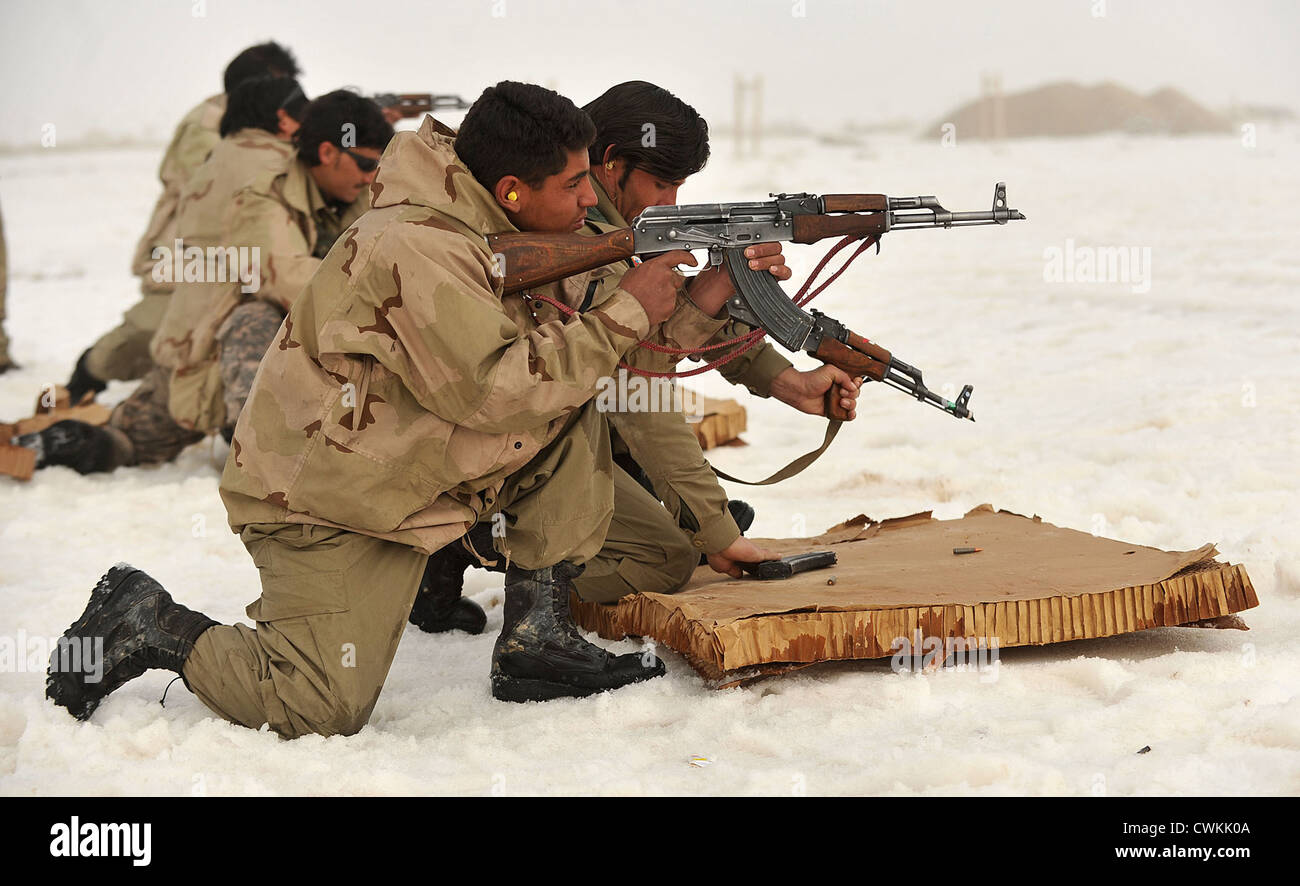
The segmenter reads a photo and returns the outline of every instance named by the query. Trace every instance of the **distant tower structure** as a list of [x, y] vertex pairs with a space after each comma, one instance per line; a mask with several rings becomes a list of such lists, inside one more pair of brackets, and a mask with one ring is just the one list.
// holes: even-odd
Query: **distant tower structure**
[[[749, 154], [758, 156], [760, 149], [762, 93], [763, 89], [763, 82], [761, 74], [747, 80], [737, 74], [734, 81], [735, 85], [734, 100], [735, 154], [738, 158], [744, 154], [744, 142], [747, 135], [750, 143]], [[747, 121], [745, 111], [749, 110]]]
[[999, 141], [1006, 137], [1005, 102], [1001, 72], [986, 72], [981, 75], [980, 138]]

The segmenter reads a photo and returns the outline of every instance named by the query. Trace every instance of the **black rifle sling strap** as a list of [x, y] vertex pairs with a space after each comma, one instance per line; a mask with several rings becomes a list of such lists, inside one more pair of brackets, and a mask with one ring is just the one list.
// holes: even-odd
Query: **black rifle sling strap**
[[744, 485], [755, 486], [771, 485], [799, 474], [819, 458], [829, 447], [840, 429], [842, 422], [835, 420], [829, 420], [823, 443], [815, 450], [807, 453], [797, 458], [770, 476], [760, 481], [749, 481], [737, 478], [713, 466], [714, 473], [722, 479]]

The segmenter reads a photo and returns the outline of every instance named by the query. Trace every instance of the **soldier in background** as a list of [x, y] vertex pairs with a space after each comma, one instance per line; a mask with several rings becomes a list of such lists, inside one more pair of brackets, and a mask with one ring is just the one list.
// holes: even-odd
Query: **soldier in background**
[[172, 409], [178, 420], [202, 430], [221, 430], [228, 440], [249, 393], [258, 366], [286, 314], [339, 236], [370, 207], [370, 189], [380, 158], [395, 132], [376, 103], [348, 90], [336, 90], [313, 101], [296, 136], [296, 158], [277, 174], [266, 173], [254, 180], [236, 196], [224, 242], [259, 247], [261, 256], [260, 287], [236, 304], [214, 305], [203, 322], [206, 329], [215, 329], [220, 346], [220, 395], [225, 409], [211, 411], [210, 425], [204, 426], [200, 417], [204, 404], [191, 405], [173, 386]]
[[[182, 200], [181, 235], [194, 237], [196, 245], [244, 248], [246, 257], [258, 256], [257, 266], [241, 280], [226, 272], [223, 281], [181, 283], [153, 349], [158, 365], [130, 397], [115, 408], [106, 427], [68, 420], [17, 439], [17, 443], [37, 451], [37, 468], [63, 464], [83, 473], [172, 460], [186, 447], [212, 432], [234, 424], [261, 360], [288, 309], [341, 232], [366, 210], [374, 165], [393, 133], [377, 106], [354, 93], [340, 90], [321, 97], [307, 106], [292, 149], [275, 138], [285, 127], [282, 105], [301, 93], [295, 82], [270, 83], [266, 89], [244, 84], [234, 95], [252, 92], [251, 108], [236, 107], [239, 129], [221, 142]], [[245, 281], [256, 281], [256, 291], [243, 293]], [[354, 140], [358, 147], [348, 148], [339, 143]]]
[[141, 279], [142, 299], [126, 311], [121, 324], [103, 336], [80, 356], [67, 385], [72, 402], [77, 404], [87, 392], [102, 392], [109, 380], [142, 378], [153, 366], [148, 347], [165, 313], [173, 285], [153, 279], [155, 246], [171, 249], [176, 236], [175, 223], [181, 193], [196, 170], [201, 166], [220, 139], [218, 128], [227, 105], [227, 95], [244, 80], [260, 76], [297, 77], [300, 71], [290, 51], [271, 41], [244, 49], [226, 67], [223, 78], [224, 93], [211, 96], [189, 111], [177, 127], [158, 173], [164, 189], [157, 201], [146, 230], [137, 245], [132, 262], [132, 273]]
[[[610, 423], [615, 432], [616, 461], [630, 476], [616, 479], [616, 512], [604, 549], [574, 586], [585, 600], [612, 603], [627, 594], [638, 592], [674, 593], [684, 588], [701, 556], [715, 571], [740, 577], [740, 563], [754, 559], [752, 545], [741, 534], [753, 522], [753, 509], [742, 502], [729, 500], [694, 436], [678, 413], [610, 413]], [[592, 183], [599, 203], [588, 214], [590, 226], [596, 233], [626, 227], [648, 207], [677, 204], [677, 190], [709, 160], [708, 125], [695, 109], [661, 87], [644, 81], [628, 81], [612, 87], [584, 108], [597, 127], [597, 138], [589, 151]], [[773, 397], [804, 413], [825, 415], [825, 396], [835, 387], [841, 405], [853, 418], [860, 385], [840, 368], [826, 365], [800, 372], [766, 340], [717, 368], [720, 375], [760, 397]], [[628, 361], [642, 370], [671, 370], [676, 359], [638, 350]], [[753, 331], [749, 326], [729, 318], [708, 344], [730, 341]], [[663, 503], [672, 519], [666, 520], [664, 510], [625, 481], [632, 478]], [[771, 271], [782, 281], [792, 274], [784, 265]], [[647, 139], [647, 123], [655, 136]]]

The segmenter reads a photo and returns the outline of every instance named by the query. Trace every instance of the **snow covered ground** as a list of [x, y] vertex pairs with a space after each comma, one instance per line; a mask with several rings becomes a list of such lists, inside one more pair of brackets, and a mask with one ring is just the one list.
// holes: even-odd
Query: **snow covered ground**
[[[169, 674], [155, 671], [119, 690], [84, 724], [42, 699], [44, 658], [12, 661], [0, 678], [0, 794], [887, 794], [1300, 794], [1300, 643], [1300, 346], [1300, 129], [1261, 129], [1254, 148], [1232, 136], [1173, 139], [1116, 137], [947, 146], [889, 135], [857, 146], [771, 141], [761, 158], [733, 160], [728, 142], [680, 195], [683, 202], [764, 198], [769, 191], [933, 193], [951, 210], [986, 209], [996, 180], [1030, 220], [1003, 228], [893, 233], [821, 298], [819, 306], [924, 370], [932, 388], [973, 383], [976, 424], [959, 422], [874, 385], [828, 455], [800, 477], [771, 488], [731, 490], [757, 507], [754, 535], [812, 534], [861, 511], [879, 519], [927, 509], [952, 518], [981, 502], [1138, 543], [1183, 551], [1213, 540], [1227, 560], [1246, 564], [1262, 604], [1244, 615], [1250, 633], [1172, 628], [1054, 646], [1003, 650], [995, 681], [977, 672], [895, 675], [887, 662], [835, 663], [733, 691], [710, 692], [679, 656], [667, 651], [668, 677], [599, 697], [519, 706], [492, 701], [486, 673], [503, 601], [498, 576], [472, 574], [468, 588], [490, 614], [487, 634], [431, 637], [409, 628], [371, 722], [358, 736], [288, 741], [221, 722], [178, 684], [158, 707]], [[0, 477], [0, 643], [56, 638], [79, 613], [100, 573], [121, 559], [147, 569], [185, 603], [230, 622], [259, 594], [255, 567], [226, 523], [216, 486], [225, 448], [203, 443], [171, 465], [87, 478], [56, 468], [23, 485]], [[27, 415], [42, 384], [64, 381], [74, 360], [136, 297], [128, 257], [155, 197], [158, 150], [50, 151], [0, 156], [0, 195], [9, 247], [8, 329], [22, 370], [0, 377], [0, 417]], [[822, 423], [709, 378], [699, 388], [746, 402], [751, 446], [712, 453], [721, 469], [757, 479], [819, 442]], [[1076, 261], [1100, 247], [1136, 248], [1139, 262], [1126, 279], [1089, 283], [1053, 278], [1052, 250]], [[796, 247], [791, 264], [809, 270], [821, 251]], [[112, 384], [106, 399], [122, 399], [132, 386]]]

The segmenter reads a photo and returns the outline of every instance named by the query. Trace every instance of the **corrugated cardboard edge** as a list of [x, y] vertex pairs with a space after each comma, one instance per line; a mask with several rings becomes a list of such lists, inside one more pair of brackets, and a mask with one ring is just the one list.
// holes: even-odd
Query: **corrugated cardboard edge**
[[93, 425], [103, 425], [107, 423], [113, 410], [106, 405], [95, 402], [87, 402], [82, 405], [66, 408], [58, 408], [37, 414], [14, 423], [15, 434], [20, 435], [38, 432], [60, 421], [67, 420], [74, 420]]
[[842, 611], [798, 612], [743, 619], [716, 626], [686, 618], [663, 603], [664, 595], [642, 594], [629, 597], [614, 606], [570, 600], [580, 626], [608, 639], [645, 635], [683, 654], [711, 685], [727, 686], [726, 675], [746, 669], [779, 665], [805, 665], [822, 661], [889, 657], [896, 638], [911, 637], [919, 630], [924, 637], [955, 638], [1002, 648], [1105, 637], [1158, 627], [1176, 626], [1235, 613], [1258, 606], [1258, 599], [1244, 566], [1203, 560], [1158, 583], [1070, 597], [1062, 596], [983, 604]]
[[0, 443], [0, 475], [9, 476], [21, 481], [29, 481], [35, 472], [36, 456], [35, 451], [27, 448]]
[[747, 428], [747, 414], [745, 408], [735, 400], [704, 397], [684, 387], [683, 396], [690, 395], [686, 402], [691, 405], [691, 409], [686, 411], [687, 420], [703, 450], [707, 450], [722, 445], [743, 443], [738, 438]]

